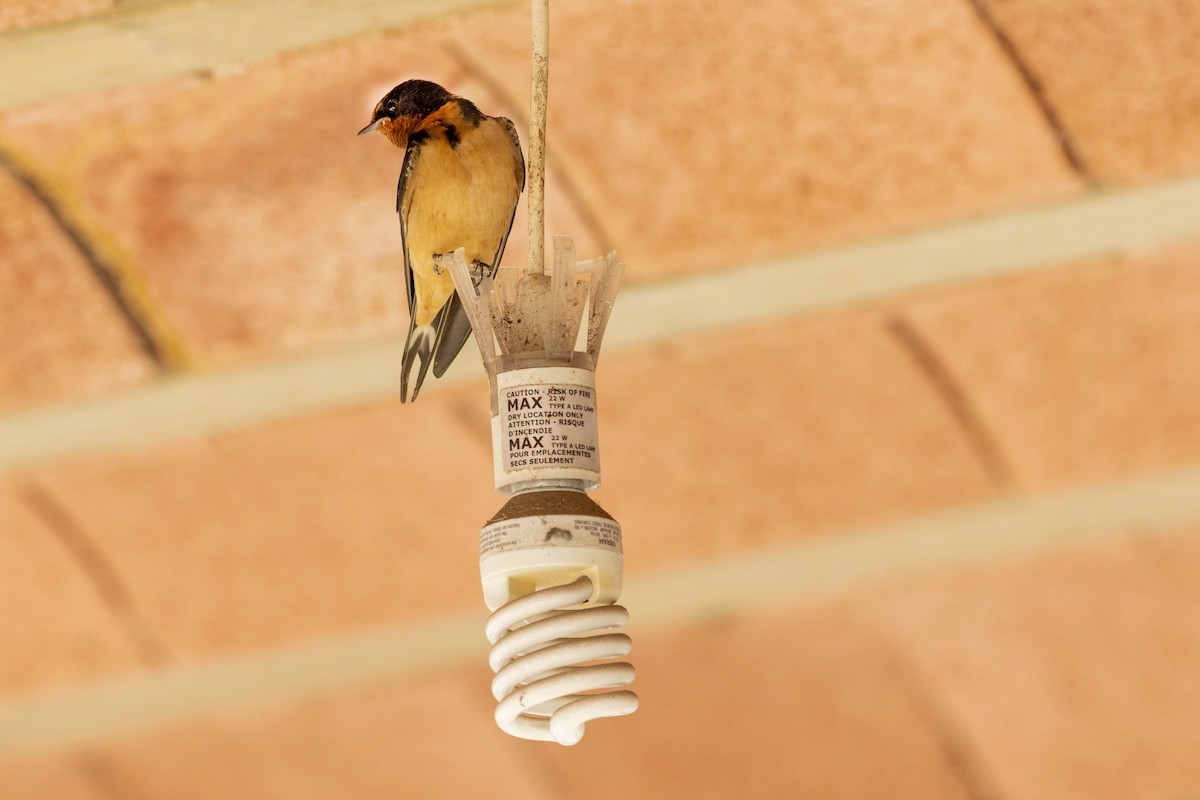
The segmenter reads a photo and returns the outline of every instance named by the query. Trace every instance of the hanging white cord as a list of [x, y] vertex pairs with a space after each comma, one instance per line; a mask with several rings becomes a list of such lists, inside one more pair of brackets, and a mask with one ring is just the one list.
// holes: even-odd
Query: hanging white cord
[[532, 80], [530, 114], [528, 166], [528, 263], [526, 275], [544, 275], [544, 223], [545, 141], [548, 94], [548, 72], [549, 0], [532, 0]]

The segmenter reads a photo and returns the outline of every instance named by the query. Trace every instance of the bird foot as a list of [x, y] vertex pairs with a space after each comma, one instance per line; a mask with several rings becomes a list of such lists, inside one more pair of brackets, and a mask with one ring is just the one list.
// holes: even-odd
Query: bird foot
[[475, 259], [470, 266], [470, 272], [474, 285], [477, 286], [481, 283], [484, 277], [491, 273], [491, 266]]
[[[491, 274], [491, 267], [486, 263], [475, 259], [469, 266], [468, 269], [474, 284], [478, 286], [484, 277]], [[439, 276], [445, 274], [447, 268], [442, 263], [451, 261], [453, 257], [453, 253], [441, 253], [434, 255], [434, 274]]]

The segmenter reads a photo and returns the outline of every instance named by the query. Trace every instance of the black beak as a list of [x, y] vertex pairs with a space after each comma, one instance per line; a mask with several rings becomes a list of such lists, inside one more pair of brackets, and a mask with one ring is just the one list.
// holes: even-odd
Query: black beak
[[373, 121], [368, 125], [359, 131], [357, 135], [363, 135], [375, 131], [378, 127], [386, 118], [382, 117]]

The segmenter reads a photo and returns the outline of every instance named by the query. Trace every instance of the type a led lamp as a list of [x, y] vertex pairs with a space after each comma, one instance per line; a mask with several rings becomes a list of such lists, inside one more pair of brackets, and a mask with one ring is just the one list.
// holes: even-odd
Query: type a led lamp
[[580, 740], [589, 719], [633, 713], [639, 701], [632, 691], [614, 690], [633, 681], [633, 666], [613, 660], [630, 652], [629, 636], [608, 632], [627, 622], [627, 611], [614, 604], [621, 592], [623, 563], [620, 525], [586, 494], [600, 483], [595, 366], [623, 268], [615, 253], [577, 264], [570, 237], [555, 237], [553, 264], [549, 274], [503, 267], [492, 277], [477, 272], [463, 260], [463, 250], [438, 258], [439, 266], [449, 270], [474, 331], [490, 381], [495, 486], [510, 499], [480, 532], [480, 566], [485, 602], [494, 613], [487, 624], [499, 726], [511, 735], [572, 745]]

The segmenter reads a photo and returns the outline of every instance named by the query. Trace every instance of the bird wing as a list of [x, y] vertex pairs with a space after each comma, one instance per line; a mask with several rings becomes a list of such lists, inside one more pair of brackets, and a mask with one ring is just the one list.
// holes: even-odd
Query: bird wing
[[413, 391], [412, 400], [416, 399], [431, 361], [432, 351], [436, 340], [429, 329], [418, 330], [416, 323], [417, 297], [414, 272], [408, 242], [409, 219], [415, 193], [416, 182], [412, 180], [424, 145], [428, 140], [428, 136], [417, 136], [409, 138], [397, 187], [396, 209], [400, 220], [405, 284], [410, 323], [406, 339], [401, 368], [401, 402], [408, 402], [408, 386], [414, 362], [419, 359], [421, 364]]
[[410, 316], [410, 331], [413, 326], [416, 298], [413, 273], [407, 243], [408, 213], [411, 206], [413, 192], [410, 186], [410, 178], [417, 162], [419, 153], [424, 140], [411, 141], [406, 149], [405, 156], [397, 186], [396, 208], [401, 224], [402, 246], [406, 295], [408, 301]]
[[[434, 355], [433, 374], [440, 379], [463, 346], [471, 331], [470, 322], [456, 293], [443, 308], [434, 322], [437, 333]], [[502, 124], [512, 143], [513, 166], [517, 190], [514, 196], [509, 220], [490, 264], [490, 274], [494, 275], [500, 264], [513, 223], [519, 198], [525, 184], [525, 166], [518, 133], [513, 123], [508, 118], [495, 118]]]
[[[512, 121], [506, 118], [499, 118], [511, 140], [513, 145], [514, 165], [513, 163], [517, 188], [516, 198], [519, 198], [524, 189], [526, 177], [525, 164], [518, 133]], [[512, 214], [504, 234], [501, 238], [495, 255], [491, 263], [493, 276], [498, 268], [504, 252], [516, 212], [517, 202], [514, 200]]]

